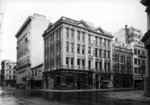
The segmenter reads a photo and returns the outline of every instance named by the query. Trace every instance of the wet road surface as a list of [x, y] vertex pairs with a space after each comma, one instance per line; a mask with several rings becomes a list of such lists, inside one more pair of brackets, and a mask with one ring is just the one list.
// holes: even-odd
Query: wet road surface
[[116, 99], [110, 98], [107, 97], [106, 92], [99, 92], [95, 91], [89, 92], [44, 92], [32, 90], [13, 89], [4, 88], [0, 88], [0, 105], [149, 105], [149, 103], [137, 101], [123, 100]]

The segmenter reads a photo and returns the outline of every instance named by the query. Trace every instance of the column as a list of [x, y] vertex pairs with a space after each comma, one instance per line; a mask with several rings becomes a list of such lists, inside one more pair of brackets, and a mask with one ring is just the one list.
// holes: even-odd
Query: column
[[146, 63], [146, 69], [144, 81], [144, 95], [146, 96], [150, 96], [150, 70], [149, 72], [150, 68], [149, 66], [150, 60], [150, 48], [146, 48], [146, 58], [147, 56]]
[[74, 29], [74, 69], [78, 69], [77, 62], [77, 31], [78, 30]]
[[61, 51], [61, 55], [62, 59], [61, 60], [62, 68], [66, 68], [66, 29], [64, 24], [63, 26], [61, 34], [62, 32], [61, 36], [62, 34], [61, 40], [62, 44], [61, 45], [62, 50]]
[[110, 42], [110, 71], [113, 72], [113, 66], [112, 68], [113, 64], [113, 55], [112, 57], [113, 53], [113, 51], [112, 47], [113, 49], [112, 44], [112, 39]]
[[88, 70], [88, 34], [89, 33], [85, 32], [85, 70]]

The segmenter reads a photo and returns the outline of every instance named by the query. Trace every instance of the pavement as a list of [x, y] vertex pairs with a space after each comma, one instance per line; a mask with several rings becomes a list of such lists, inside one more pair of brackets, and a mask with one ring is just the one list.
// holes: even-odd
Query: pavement
[[112, 98], [118, 99], [122, 99], [132, 101], [139, 101], [146, 102], [150, 103], [150, 97], [145, 97], [144, 95], [144, 91], [142, 90], [138, 91], [140, 90], [135, 90], [137, 91], [125, 91], [111, 92], [107, 93], [107, 95], [105, 96]]
[[[84, 92], [93, 91], [97, 91], [106, 92], [105, 95], [107, 97], [118, 99], [121, 99], [131, 101], [137, 101], [146, 102], [150, 103], [150, 97], [145, 97], [144, 95], [144, 91], [142, 90], [132, 90], [128, 88], [122, 88], [118, 89], [115, 88], [111, 89], [87, 89], [71, 90], [61, 90], [45, 89], [32, 89], [35, 90], [47, 92]], [[8, 89], [14, 89], [16, 88], [5, 87]], [[30, 88], [29, 90], [31, 90]]]

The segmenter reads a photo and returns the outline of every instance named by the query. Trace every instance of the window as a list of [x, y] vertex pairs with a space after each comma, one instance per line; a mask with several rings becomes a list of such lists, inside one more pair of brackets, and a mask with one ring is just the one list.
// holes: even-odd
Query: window
[[110, 40], [108, 40], [108, 48], [110, 48]]
[[88, 42], [91, 43], [91, 35], [88, 35]]
[[69, 52], [69, 42], [66, 42], [66, 52]]
[[71, 68], [73, 68], [74, 64], [74, 58], [71, 58]]
[[100, 59], [101, 57], [102, 53], [101, 55], [102, 51], [103, 50], [99, 49], [99, 55]]
[[85, 33], [83, 31], [82, 36], [82, 40], [84, 43], [85, 39]]
[[99, 38], [99, 44], [101, 47], [102, 39], [102, 38]]
[[137, 64], [137, 58], [134, 58], [134, 64]]
[[79, 69], [80, 67], [80, 59], [77, 59], [77, 63]]
[[101, 71], [102, 67], [102, 62], [99, 62], [99, 68]]
[[74, 43], [71, 43], [71, 53], [74, 53]]
[[58, 41], [59, 38], [58, 29], [56, 32], [56, 38]]
[[142, 50], [142, 55], [145, 56], [145, 52], [146, 51]]
[[98, 70], [98, 61], [95, 61], [95, 69]]
[[68, 69], [69, 67], [69, 57], [66, 57], [66, 63]]
[[140, 55], [140, 50], [138, 50], [138, 55]]
[[104, 52], [103, 57], [106, 58], [106, 50], [104, 50]]
[[90, 61], [89, 59], [88, 64], [89, 69], [91, 69], [91, 59]]
[[82, 69], [86, 68], [85, 67], [85, 61], [86, 60], [82, 59]]
[[97, 51], [99, 49], [95, 48], [95, 56], [97, 57], [98, 56]]
[[142, 65], [145, 65], [145, 60], [142, 60]]
[[138, 59], [138, 63], [140, 66], [140, 59]]
[[88, 54], [91, 55], [91, 47], [88, 47]]
[[134, 54], [137, 55], [137, 49], [134, 49]]
[[86, 53], [85, 52], [85, 47], [86, 46], [82, 45], [82, 54]]
[[108, 59], [110, 59], [110, 51], [108, 51]]
[[78, 38], [77, 38], [79, 42], [80, 40], [80, 31], [77, 31], [77, 34]]
[[74, 39], [74, 31], [75, 30], [71, 29], [71, 39]]
[[68, 39], [69, 37], [69, 28], [66, 28], [66, 35]]
[[98, 37], [95, 37], [95, 44], [98, 45]]
[[80, 44], [78, 44], [77, 47], [77, 53], [80, 54]]
[[104, 39], [104, 47], [106, 47], [106, 39]]

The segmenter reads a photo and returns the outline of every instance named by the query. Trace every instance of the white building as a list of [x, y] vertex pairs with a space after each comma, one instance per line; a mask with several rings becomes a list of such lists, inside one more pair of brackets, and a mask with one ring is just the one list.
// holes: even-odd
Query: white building
[[32, 73], [31, 69], [43, 63], [43, 50], [44, 52], [43, 46], [43, 42], [42, 35], [47, 27], [49, 22], [46, 18], [45, 16], [38, 14], [35, 13], [33, 16], [29, 16], [23, 24], [18, 31], [15, 36], [16, 36], [17, 40], [17, 75], [17, 84], [19, 84], [23, 85], [27, 88], [31, 88], [31, 85]]

